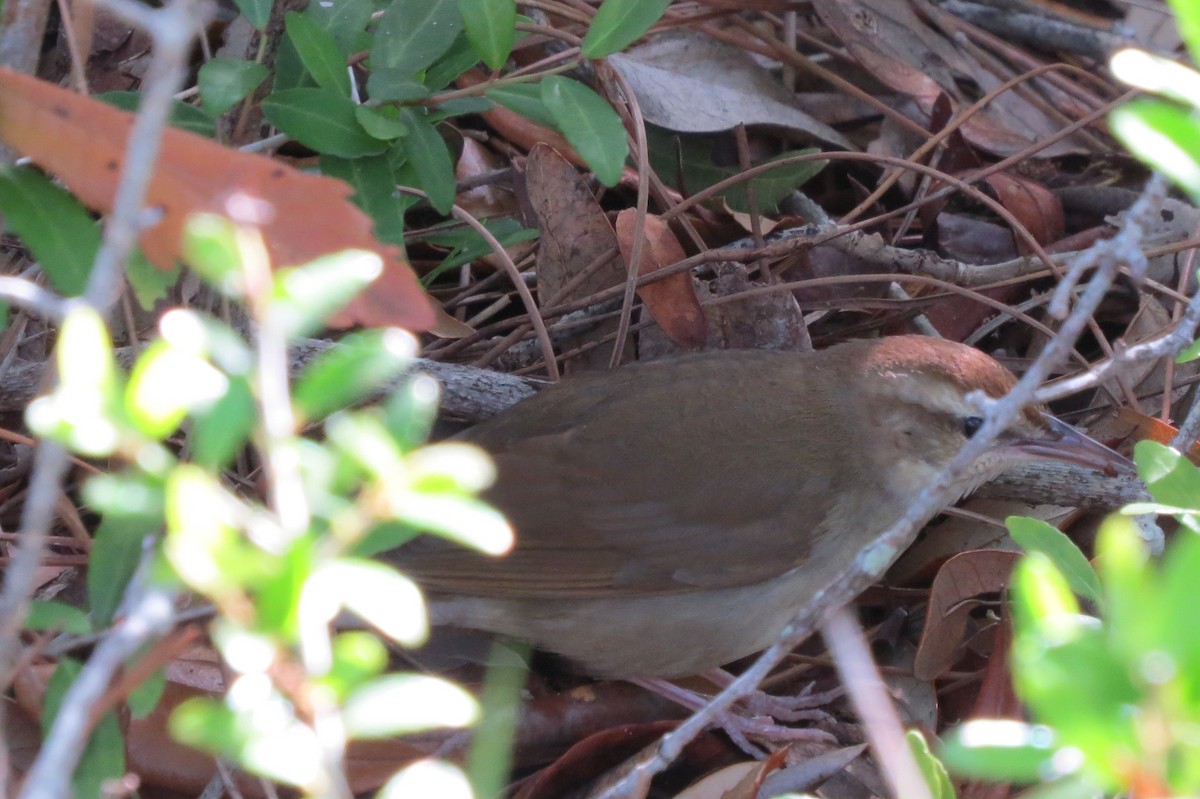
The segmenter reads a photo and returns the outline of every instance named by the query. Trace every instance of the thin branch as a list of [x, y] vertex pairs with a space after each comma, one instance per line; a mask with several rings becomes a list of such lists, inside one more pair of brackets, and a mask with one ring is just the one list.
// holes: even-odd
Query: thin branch
[[843, 606], [822, 629], [822, 635], [856, 714], [862, 720], [865, 733], [876, 760], [895, 797], [907, 799], [931, 799], [929, 788], [906, 740], [903, 725], [896, 712], [894, 704], [877, 669], [858, 621], [848, 609]]
[[[69, 795], [71, 776], [87, 744], [91, 730], [89, 709], [101, 700], [118, 670], [144, 645], [160, 637], [171, 629], [174, 618], [172, 592], [159, 588], [147, 588], [134, 596], [129, 612], [96, 647], [86, 665], [66, 693], [54, 722], [27, 776], [21, 799], [60, 799]], [[146, 548], [141, 570], [145, 573], [148, 560], [154, 556], [154, 548]]]
[[0, 298], [32, 311], [46, 321], [57, 324], [61, 322], [65, 315], [66, 301], [54, 293], [43, 288], [32, 281], [21, 277], [0, 276]]

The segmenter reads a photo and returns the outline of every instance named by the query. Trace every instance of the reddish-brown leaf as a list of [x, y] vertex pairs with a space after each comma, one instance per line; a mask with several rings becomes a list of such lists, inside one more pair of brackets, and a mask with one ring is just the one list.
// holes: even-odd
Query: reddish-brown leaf
[[[1042, 185], [1029, 179], [1006, 172], [989, 175], [986, 181], [996, 194], [998, 201], [1025, 226], [1040, 245], [1047, 245], [1060, 239], [1064, 236], [1065, 223], [1062, 205], [1059, 199]], [[1028, 245], [1017, 238], [1018, 250], [1024, 254], [1028, 249]]]
[[[694, 288], [690, 272], [681, 272], [639, 287], [638, 293], [650, 314], [676, 345], [687, 349], [702, 349], [707, 339], [707, 320]], [[686, 254], [668, 225], [655, 215], [647, 214], [645, 225], [645, 245], [642, 250], [638, 276], [644, 276], [684, 259]], [[631, 261], [637, 212], [633, 209], [625, 209], [618, 214], [615, 226], [620, 249], [627, 266]]]
[[[174, 128], [165, 131], [161, 151], [147, 192], [146, 205], [162, 210], [162, 221], [145, 231], [139, 240], [147, 257], [159, 268], [170, 269], [180, 256], [180, 235], [187, 218], [195, 212], [224, 213], [224, 203], [237, 191], [263, 199], [273, 207], [273, 217], [262, 228], [273, 263], [278, 267], [299, 265], [319, 256], [354, 247], [378, 253], [386, 266], [383, 275], [330, 322], [334, 327], [393, 325], [424, 331], [436, 325], [435, 311], [398, 247], [382, 244], [373, 237], [371, 219], [348, 200], [349, 186], [335, 179], [302, 173], [272, 159], [227, 148], [215, 142]], [[84, 204], [104, 213], [112, 207], [133, 116], [103, 103], [22, 74], [0, 68], [0, 138], [63, 180]]]

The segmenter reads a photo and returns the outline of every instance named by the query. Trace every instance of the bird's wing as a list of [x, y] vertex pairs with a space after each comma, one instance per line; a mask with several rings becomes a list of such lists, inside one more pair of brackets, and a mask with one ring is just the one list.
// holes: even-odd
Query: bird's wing
[[[841, 475], [812, 459], [812, 430], [829, 425], [830, 410], [819, 397], [804, 408], [738, 395], [737, 378], [776, 363], [772, 353], [745, 353], [747, 364], [725, 364], [731, 383], [714, 387], [708, 371], [679, 366], [669, 386], [630, 369], [588, 379], [567, 392], [550, 389], [466, 436], [494, 454], [499, 480], [486, 497], [508, 516], [517, 534], [517, 546], [505, 557], [488, 559], [425, 536], [398, 551], [394, 559], [430, 591], [461, 595], [520, 598], [553, 598], [649, 595], [747, 585], [777, 576], [804, 562], [824, 531]], [[652, 422], [628, 424], [642, 402], [658, 408]]]

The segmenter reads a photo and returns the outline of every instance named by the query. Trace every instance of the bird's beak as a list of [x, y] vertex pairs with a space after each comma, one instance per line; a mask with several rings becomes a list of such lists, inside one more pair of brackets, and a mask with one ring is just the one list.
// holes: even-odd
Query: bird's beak
[[1132, 461], [1091, 438], [1076, 428], [1045, 412], [1043, 418], [1047, 425], [1045, 432], [1035, 436], [1018, 436], [1005, 442], [1006, 446], [1028, 457], [1040, 460], [1052, 460], [1076, 465], [1098, 471], [1114, 477], [1121, 475], [1136, 475], [1136, 469]]

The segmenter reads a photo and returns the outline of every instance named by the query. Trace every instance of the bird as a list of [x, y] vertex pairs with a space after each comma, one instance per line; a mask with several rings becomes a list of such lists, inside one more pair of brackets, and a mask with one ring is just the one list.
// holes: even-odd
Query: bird
[[[428, 596], [432, 622], [511, 636], [565, 658], [586, 674], [600, 678], [675, 678], [705, 673], [767, 647], [817, 589], [899, 518], [913, 498], [981, 426], [983, 418], [971, 392], [1001, 397], [1017, 380], [1009, 370], [979, 349], [933, 337], [903, 335], [850, 341], [816, 351], [713, 350], [562, 380], [461, 435], [490, 454], [498, 477], [483, 497], [506, 515], [515, 531], [515, 547], [504, 557], [488, 557], [424, 535], [387, 555], [418, 582]], [[969, 469], [953, 477], [960, 497], [1017, 463], [1046, 458], [1111, 473], [1130, 471], [1130, 461], [1039, 408], [1026, 409]]]

